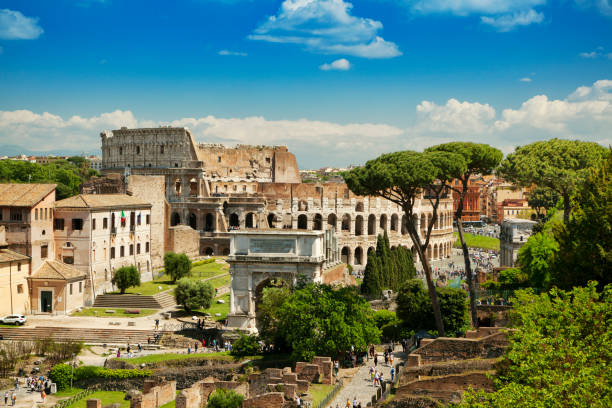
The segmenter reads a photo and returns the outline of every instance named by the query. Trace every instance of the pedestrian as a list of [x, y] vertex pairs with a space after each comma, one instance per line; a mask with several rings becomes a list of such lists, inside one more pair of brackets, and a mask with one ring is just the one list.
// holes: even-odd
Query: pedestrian
[[15, 406], [17, 397], [15, 392], [13, 392], [12, 395], [12, 406]]
[[376, 352], [374, 355], [374, 365], [376, 368], [378, 361], [378, 355]]
[[118, 348], [117, 351], [117, 358], [120, 358], [121, 356], [120, 348]]
[[139, 352], [142, 352], [142, 347], [140, 343], [138, 343], [137, 346]]
[[44, 403], [45, 402], [46, 394], [44, 390], [44, 388], [41, 392], [42, 403]]
[[298, 407], [301, 407], [301, 399], [298, 395], [296, 398], [296, 403]]
[[206, 340], [204, 339], [202, 339], [202, 345], [203, 351], [205, 351], [206, 345]]
[[357, 408], [357, 405], [358, 403], [356, 399], [356, 396], [354, 396], [353, 403], [353, 408]]
[[336, 360], [334, 363], [334, 373], [336, 377], [338, 376], [339, 368], [339, 362]]
[[187, 351], [188, 354], [191, 354], [191, 348], [192, 347], [188, 346]]
[[391, 382], [395, 381], [394, 380], [395, 374], [395, 369], [393, 366], [390, 371], [391, 378]]
[[127, 344], [126, 351], [128, 354], [128, 356], [131, 352], [131, 348], [129, 344]]
[[155, 319], [155, 330], [158, 330], [159, 328], [159, 319]]
[[345, 407], [347, 408], [351, 408], [351, 403], [350, 399], [347, 398], [346, 404]]
[[17, 377], [15, 380], [14, 386], [15, 384], [15, 390], [17, 391], [19, 388], [19, 380]]
[[198, 351], [198, 342], [195, 342], [194, 345], [195, 353], [199, 352]]
[[8, 390], [6, 393], [5, 391], [4, 398], [4, 405], [8, 405], [8, 401], [9, 397]]

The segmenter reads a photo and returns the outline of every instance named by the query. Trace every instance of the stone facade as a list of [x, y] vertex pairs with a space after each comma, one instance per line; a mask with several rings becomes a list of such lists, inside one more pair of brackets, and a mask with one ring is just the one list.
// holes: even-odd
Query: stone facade
[[513, 267], [518, 255], [519, 250], [531, 235], [533, 227], [536, 223], [535, 221], [520, 219], [507, 219], [501, 224], [500, 239], [500, 267]]
[[11, 314], [27, 314], [30, 312], [29, 287], [27, 279], [30, 269], [30, 258], [26, 256], [8, 249], [5, 240], [5, 227], [0, 225], [0, 299], [4, 299], [0, 304], [0, 316], [5, 316]]
[[249, 389], [248, 383], [243, 383], [232, 381], [221, 381], [211, 377], [194, 384], [190, 387], [182, 390], [176, 397], [175, 408], [197, 408], [206, 407], [209, 396], [218, 388], [222, 388], [228, 390], [232, 390], [239, 394], [243, 395], [245, 398], [248, 397]]
[[158, 408], [167, 403], [175, 400], [176, 394], [176, 381], [166, 381], [163, 379], [154, 379], [150, 380], [145, 380], [143, 387], [142, 394], [135, 395], [130, 401], [130, 408]]
[[[408, 221], [398, 206], [382, 198], [356, 196], [342, 183], [301, 183], [295, 156], [284, 146], [238, 146], [230, 148], [219, 145], [196, 144], [188, 129], [163, 127], [147, 129], [123, 129], [102, 133], [103, 173], [119, 175], [163, 176], [165, 180], [163, 187], [156, 182], [150, 189], [163, 189], [170, 209], [167, 225], [188, 225], [199, 233], [199, 249], [201, 255], [229, 255], [229, 231], [237, 229], [295, 229], [312, 231], [336, 229], [341, 260], [359, 270], [365, 267], [368, 251], [375, 248], [377, 235], [384, 231], [388, 233], [391, 246], [403, 246], [409, 249], [414, 248], [406, 227]], [[439, 259], [449, 256], [453, 245], [452, 226], [453, 199], [449, 197], [440, 202], [438, 218], [433, 229], [427, 256], [431, 259]], [[432, 209], [427, 199], [417, 200], [414, 223], [422, 234], [432, 217]]]

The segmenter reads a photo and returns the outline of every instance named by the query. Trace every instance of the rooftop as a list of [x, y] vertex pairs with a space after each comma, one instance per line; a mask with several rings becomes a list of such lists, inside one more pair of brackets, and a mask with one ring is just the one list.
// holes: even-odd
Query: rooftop
[[13, 251], [8, 249], [0, 249], [0, 263], [2, 263], [14, 261], [23, 261], [31, 259], [29, 257], [19, 253]]
[[46, 197], [50, 193], [54, 191], [57, 185], [55, 184], [28, 184], [8, 183], [0, 184], [0, 206], [7, 206], [30, 207], [34, 206]]
[[33, 279], [42, 279], [65, 280], [77, 280], [86, 278], [86, 273], [81, 271], [74, 267], [55, 260], [46, 260], [35, 272], [31, 277]]
[[129, 195], [125, 194], [79, 194], [56, 202], [55, 206], [57, 209], [66, 208], [81, 208], [98, 209], [102, 208], [129, 207], [150, 207], [151, 204]]

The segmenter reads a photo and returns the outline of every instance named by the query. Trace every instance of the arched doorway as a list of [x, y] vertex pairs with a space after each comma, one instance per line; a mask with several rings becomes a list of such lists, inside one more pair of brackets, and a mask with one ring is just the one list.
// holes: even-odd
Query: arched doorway
[[391, 221], [390, 230], [396, 232], [398, 231], [398, 216], [397, 214], [393, 214], [391, 217]]
[[205, 255], [210, 256], [214, 255], [214, 252], [213, 248], [209, 247], [208, 246], [205, 250]]
[[350, 227], [351, 219], [350, 215], [346, 214], [344, 214], [342, 218], [342, 223], [341, 227], [342, 231], [350, 231]]
[[322, 215], [320, 214], [316, 214], [313, 220], [313, 230], [322, 230]]
[[337, 223], [337, 218], [335, 214], [333, 213], [332, 213], [328, 215], [327, 220], [328, 228], [334, 228], [335, 230]]
[[371, 253], [375, 253], [375, 248], [373, 247], [369, 247], [367, 251], [367, 255], [370, 255]]
[[213, 214], [209, 213], [205, 215], [205, 230], [208, 231], [212, 231], [213, 229], [213, 223], [214, 217], [213, 219]]
[[407, 233], [407, 219], [406, 215], [404, 215], [402, 216], [401, 233], [402, 235], [406, 235]]
[[307, 222], [308, 224], [307, 216], [304, 214], [302, 214], [298, 216], [297, 228], [300, 229], [307, 229]]
[[[179, 224], [180, 224], [180, 215], [176, 212], [175, 211], [172, 215], [171, 220], [171, 226], [175, 226]], [[112, 217], [113, 219], [114, 217], [114, 213]], [[113, 221], [114, 223], [114, 218]]]
[[230, 216], [229, 223], [230, 227], [237, 228], [239, 228], [240, 225], [239, 218], [238, 214], [234, 213], [233, 212]]
[[379, 225], [379, 226], [382, 231], [385, 231], [387, 228], [387, 223], [388, 221], [387, 216], [386, 214], [382, 214], [380, 218]]
[[255, 228], [254, 214], [252, 213], [247, 213], [245, 223], [245, 227], [248, 228]]
[[197, 216], [193, 213], [191, 213], [189, 217], [189, 224], [192, 229], [197, 230]]
[[267, 216], [268, 227], [271, 228], [275, 228], [276, 222], [276, 218], [275, 214], [271, 213]]
[[363, 257], [363, 251], [361, 247], [357, 247], [355, 248], [354, 257], [354, 263], [357, 265], [362, 265]]
[[357, 235], [359, 236], [363, 234], [363, 216], [359, 215], [358, 215], [355, 220], [355, 235]]
[[376, 219], [376, 218], [374, 214], [370, 214], [368, 218], [368, 235], [375, 235]]
[[341, 262], [344, 263], [349, 264], [350, 262], [350, 249], [347, 247], [343, 247], [341, 251]]

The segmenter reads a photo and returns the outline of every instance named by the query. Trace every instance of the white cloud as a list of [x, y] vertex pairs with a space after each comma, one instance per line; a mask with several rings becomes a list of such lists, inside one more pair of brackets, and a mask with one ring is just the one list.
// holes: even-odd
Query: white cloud
[[38, 18], [24, 16], [21, 12], [7, 9], [0, 9], [0, 39], [10, 40], [19, 39], [36, 39], [43, 33], [43, 29], [38, 24]]
[[302, 44], [311, 52], [327, 54], [339, 54], [350, 55], [367, 58], [392, 58], [402, 54], [395, 43], [385, 40], [377, 34], [383, 27], [381, 22], [367, 18], [358, 17], [351, 15], [352, 4], [341, 0], [285, 0], [276, 15], [270, 17], [258, 27], [254, 31], [248, 38], [254, 40], [281, 43]]
[[603, 14], [608, 16], [612, 16], [612, 3], [608, 0], [575, 0], [575, 3], [579, 6], [586, 8], [595, 8], [599, 10]]
[[532, 79], [529, 77], [522, 77], [524, 78], [520, 78], [519, 81], [524, 82], [532, 82]]
[[218, 55], [223, 56], [245, 56], [249, 55], [245, 52], [239, 52], [226, 50], [224, 49], [225, 50], [220, 50], [218, 53]]
[[480, 133], [485, 132], [487, 128], [495, 117], [496, 113], [495, 109], [487, 104], [465, 102], [461, 102], [456, 99], [450, 98], [445, 105], [441, 106], [429, 101], [422, 101], [416, 108], [417, 114], [419, 119], [415, 129], [419, 132], [424, 132], [433, 133], [437, 132], [460, 133]]
[[595, 51], [590, 51], [592, 52], [583, 52], [579, 53], [579, 56], [583, 58], [589, 59], [593, 59], [598, 57], [600, 55], [599, 53]]
[[544, 15], [530, 8], [529, 10], [516, 12], [515, 13], [502, 15], [498, 17], [481, 16], [481, 22], [484, 24], [489, 25], [495, 28], [499, 31], [504, 32], [510, 31], [519, 26], [526, 26], [535, 23], [540, 23], [544, 20]]
[[351, 64], [350, 63], [347, 59], [342, 58], [337, 60], [336, 60], [331, 63], [326, 63], [322, 64], [319, 68], [324, 71], [335, 70], [345, 71], [350, 69], [351, 68]]

